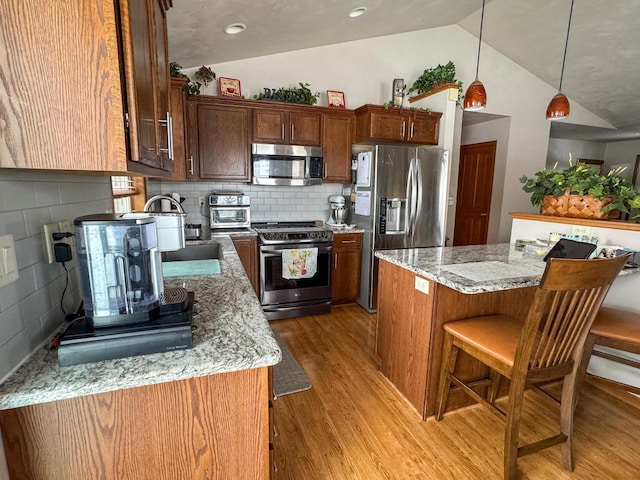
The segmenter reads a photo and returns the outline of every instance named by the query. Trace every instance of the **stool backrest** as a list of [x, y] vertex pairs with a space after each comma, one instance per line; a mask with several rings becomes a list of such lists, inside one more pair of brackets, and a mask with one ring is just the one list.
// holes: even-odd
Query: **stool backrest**
[[628, 255], [609, 259], [549, 259], [542, 279], [526, 319], [515, 360], [514, 368], [524, 370], [539, 370], [543, 377], [552, 378], [554, 373], [565, 374], [566, 370], [572, 368], [573, 362], [580, 358], [588, 332], [595, 316], [611, 285], [628, 259]]

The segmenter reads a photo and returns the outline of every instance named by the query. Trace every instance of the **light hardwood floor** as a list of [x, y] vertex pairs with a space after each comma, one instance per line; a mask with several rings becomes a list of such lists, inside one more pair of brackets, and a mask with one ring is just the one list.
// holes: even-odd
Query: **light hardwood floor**
[[[446, 415], [440, 423], [431, 418], [424, 423], [413, 408], [378, 371], [374, 350], [375, 336], [375, 316], [354, 305], [334, 307], [331, 314], [272, 321], [271, 325], [282, 337], [309, 377], [313, 386], [310, 390], [280, 397], [274, 402], [276, 435], [275, 442], [276, 480], [477, 479], [500, 479], [502, 474], [503, 423], [486, 409], [475, 406]], [[621, 397], [588, 381], [585, 386], [576, 412], [574, 444], [575, 472], [562, 470], [560, 446], [518, 459], [519, 479], [640, 479], [640, 402]], [[555, 432], [559, 413], [557, 404], [538, 393], [528, 391], [522, 426], [522, 438], [527, 441], [536, 440], [536, 430], [547, 436]]]

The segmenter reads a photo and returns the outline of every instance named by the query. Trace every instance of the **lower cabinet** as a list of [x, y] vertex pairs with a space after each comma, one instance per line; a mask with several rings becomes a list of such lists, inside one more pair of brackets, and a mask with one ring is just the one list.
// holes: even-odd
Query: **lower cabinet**
[[259, 279], [257, 255], [258, 256], [257, 237], [252, 236], [250, 237], [243, 237], [233, 238], [233, 242], [239, 257], [247, 275], [256, 294], [258, 294], [259, 284]]
[[350, 303], [354, 303], [359, 295], [360, 283], [360, 271], [362, 252], [362, 233], [339, 233], [334, 235], [333, 249], [334, 261], [332, 276], [332, 304]]
[[116, 480], [201, 479], [219, 480], [240, 479], [270, 479], [269, 446], [269, 366], [113, 391], [0, 411], [0, 422], [10, 478], [18, 479], [77, 480], [92, 479]]

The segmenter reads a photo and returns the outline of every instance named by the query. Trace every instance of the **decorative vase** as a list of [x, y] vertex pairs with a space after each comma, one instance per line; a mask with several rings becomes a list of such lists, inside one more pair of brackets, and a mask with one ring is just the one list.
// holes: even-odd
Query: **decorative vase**
[[614, 197], [607, 197], [603, 199], [599, 199], [589, 195], [580, 195], [570, 194], [570, 189], [567, 189], [564, 195], [557, 197], [550, 195], [544, 196], [541, 211], [543, 215], [593, 219], [619, 219], [621, 215], [621, 210], [614, 210], [603, 212], [602, 208], [609, 204], [613, 201]]

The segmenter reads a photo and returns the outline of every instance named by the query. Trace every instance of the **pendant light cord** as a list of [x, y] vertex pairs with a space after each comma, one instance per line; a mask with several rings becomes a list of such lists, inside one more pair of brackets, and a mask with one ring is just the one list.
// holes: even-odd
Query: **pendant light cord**
[[569, 17], [565, 46], [562, 65], [560, 82], [558, 91], [560, 92], [562, 89], [562, 85], [564, 72], [565, 62], [567, 50], [571, 23], [574, 0], [571, 0], [570, 14]]
[[483, 0], [482, 4], [481, 17], [480, 33], [479, 34], [478, 52], [477, 56], [476, 73], [475, 80], [478, 80], [479, 66], [480, 53], [481, 47], [482, 38], [483, 26], [483, 22], [485, 6], [485, 0]]

